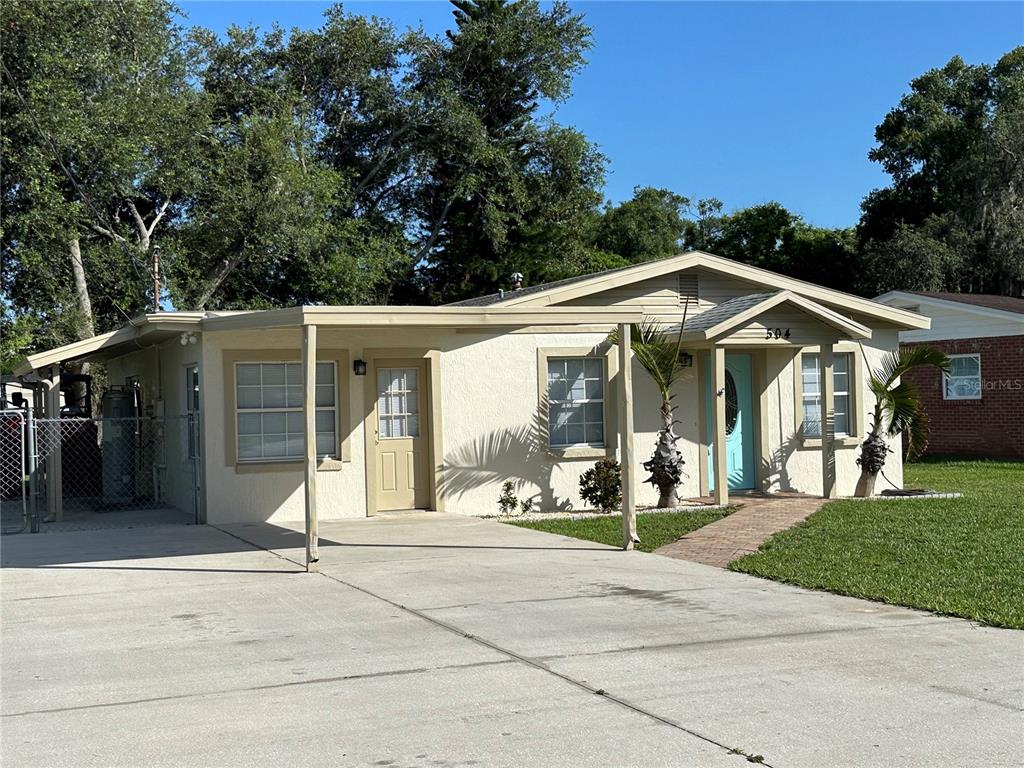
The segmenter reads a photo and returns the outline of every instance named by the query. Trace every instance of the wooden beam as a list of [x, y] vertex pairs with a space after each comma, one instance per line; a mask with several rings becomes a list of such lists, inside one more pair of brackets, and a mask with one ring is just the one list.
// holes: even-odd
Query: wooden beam
[[620, 459], [622, 475], [622, 518], [623, 548], [630, 551], [639, 540], [636, 527], [635, 493], [636, 485], [636, 470], [633, 447], [633, 417], [631, 363], [631, 325], [623, 323], [619, 325], [619, 340], [618, 344], [619, 370], [618, 374], [619, 382], [618, 392], [619, 410], [618, 416]]
[[729, 503], [726, 441], [725, 354], [725, 347], [715, 346], [711, 356], [712, 374], [713, 422], [714, 437], [713, 442], [714, 488], [714, 499], [716, 504], [723, 505]]
[[302, 357], [304, 388], [303, 411], [305, 419], [305, 479], [304, 483], [305, 499], [306, 567], [307, 572], [318, 572], [318, 522], [316, 488], [317, 457], [316, 452], [316, 359], [317, 325], [305, 325], [303, 329]]
[[823, 497], [828, 498], [836, 498], [835, 435], [834, 389], [834, 359], [833, 344], [829, 343], [820, 345], [819, 363], [820, 367], [822, 467], [823, 477]]

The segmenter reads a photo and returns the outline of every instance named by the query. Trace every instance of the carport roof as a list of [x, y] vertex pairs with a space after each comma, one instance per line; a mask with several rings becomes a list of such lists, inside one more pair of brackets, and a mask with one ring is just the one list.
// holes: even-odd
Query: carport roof
[[437, 328], [513, 328], [531, 326], [611, 325], [640, 322], [643, 316], [640, 308], [618, 307], [591, 309], [572, 307], [494, 307], [351, 306], [299, 306], [284, 309], [231, 312], [161, 312], [139, 316], [120, 329], [29, 356], [15, 368], [15, 373], [22, 376], [63, 363], [92, 359], [108, 359], [136, 349], [161, 343], [189, 331], [217, 331], [301, 327], [306, 325], [371, 328], [402, 327]]

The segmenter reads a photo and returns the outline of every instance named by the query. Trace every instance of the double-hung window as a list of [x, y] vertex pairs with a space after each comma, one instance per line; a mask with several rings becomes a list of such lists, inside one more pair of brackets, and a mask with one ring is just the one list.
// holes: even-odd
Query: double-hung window
[[[803, 433], [805, 437], [820, 438], [822, 434], [822, 418], [820, 364], [820, 356], [815, 353], [803, 353], [801, 357], [803, 424]], [[834, 398], [834, 430], [836, 435], [846, 436], [850, 434], [852, 375], [853, 353], [838, 353], [834, 355], [833, 370]]]
[[605, 362], [603, 358], [547, 358], [547, 380], [549, 445], [554, 448], [564, 448], [578, 446], [601, 447], [605, 445], [604, 425], [605, 391]]
[[[239, 461], [258, 461], [297, 459], [305, 456], [302, 366], [298, 363], [272, 362], [235, 364], [237, 457]], [[318, 457], [337, 457], [337, 404], [336, 367], [334, 362], [318, 362], [316, 366], [316, 383], [315, 392], [316, 452]]]
[[943, 373], [943, 386], [944, 400], [974, 400], [982, 398], [981, 360], [978, 354], [949, 355], [950, 369], [948, 373]]

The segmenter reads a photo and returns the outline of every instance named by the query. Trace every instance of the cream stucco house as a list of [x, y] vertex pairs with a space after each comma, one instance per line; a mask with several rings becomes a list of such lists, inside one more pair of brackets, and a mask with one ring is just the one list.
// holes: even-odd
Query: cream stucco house
[[[606, 342], [609, 330], [646, 319], [677, 324], [688, 306], [684, 340], [686, 371], [675, 398], [687, 470], [680, 497], [712, 495], [721, 502], [737, 491], [793, 491], [829, 496], [852, 494], [858, 473], [855, 458], [871, 403], [865, 380], [867, 368], [898, 346], [899, 331], [929, 327], [920, 315], [699, 252], [439, 307], [302, 307], [265, 311], [149, 314], [114, 332], [29, 357], [21, 369], [51, 380], [63, 362], [103, 359], [112, 384], [132, 378], [161, 413], [201, 412], [201, 515], [208, 523], [302, 520], [311, 508], [315, 519], [361, 517], [391, 510], [432, 509], [470, 515], [493, 514], [502, 482], [514, 480], [521, 498], [532, 497], [540, 509], [579, 507], [578, 476], [602, 455], [625, 457], [627, 497], [640, 505], [657, 500], [639, 465], [649, 456], [657, 434], [659, 395], [635, 361], [625, 370], [627, 347]], [[897, 483], [903, 472], [897, 451], [884, 471]]]

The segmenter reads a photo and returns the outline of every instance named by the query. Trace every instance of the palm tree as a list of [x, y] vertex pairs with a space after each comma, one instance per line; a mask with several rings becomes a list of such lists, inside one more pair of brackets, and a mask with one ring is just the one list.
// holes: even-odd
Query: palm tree
[[[683, 328], [686, 320], [686, 309], [684, 305], [683, 319], [673, 340], [673, 327], [650, 322], [631, 325], [631, 348], [636, 358], [657, 386], [662, 398], [660, 409], [662, 423], [654, 453], [650, 459], [643, 464], [644, 469], [651, 473], [645, 482], [650, 482], [659, 489], [658, 508], [671, 508], [678, 505], [677, 489], [682, 477], [683, 457], [676, 444], [679, 438], [674, 431], [675, 420], [672, 387], [679, 378], [683, 370], [680, 360]], [[618, 343], [617, 329], [608, 336], [611, 343]]]
[[934, 366], [945, 372], [949, 372], [950, 362], [944, 353], [929, 347], [909, 347], [884, 356], [880, 367], [870, 373], [869, 386], [875, 397], [875, 404], [869, 433], [862, 444], [861, 455], [857, 460], [861, 473], [854, 496], [867, 497], [873, 494], [876, 480], [891, 449], [887, 441], [904, 433], [907, 438], [907, 455], [912, 458], [925, 448], [927, 437], [927, 417], [921, 406], [916, 387], [909, 381], [896, 382], [904, 374], [915, 367]]

